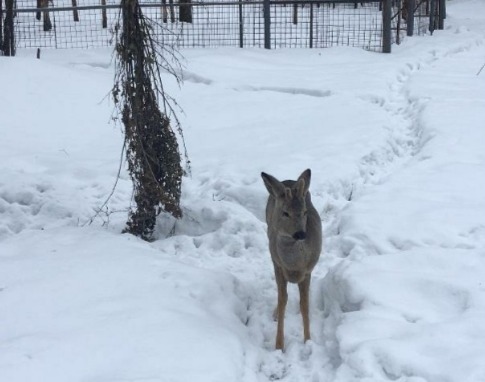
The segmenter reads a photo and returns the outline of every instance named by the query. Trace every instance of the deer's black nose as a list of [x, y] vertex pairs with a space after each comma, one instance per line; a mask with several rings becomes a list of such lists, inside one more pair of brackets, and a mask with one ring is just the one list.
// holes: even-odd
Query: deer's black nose
[[306, 237], [306, 233], [303, 231], [299, 231], [295, 233], [294, 232], [293, 238], [296, 240], [304, 240]]

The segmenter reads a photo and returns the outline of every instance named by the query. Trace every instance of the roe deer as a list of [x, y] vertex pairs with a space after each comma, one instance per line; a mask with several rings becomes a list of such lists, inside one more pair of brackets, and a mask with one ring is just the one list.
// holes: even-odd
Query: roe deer
[[281, 182], [272, 176], [265, 173], [261, 173], [265, 185], [270, 195], [266, 207], [267, 232], [269, 240], [269, 247], [273, 263], [278, 292], [278, 299], [274, 317], [277, 322], [276, 349], [284, 349], [284, 317], [288, 297], [287, 292], [287, 283], [298, 283], [300, 295], [300, 310], [302, 315], [305, 341], [310, 340], [309, 305], [309, 293], [311, 273], [319, 258], [322, 246], [322, 237], [321, 220], [311, 201], [309, 190], [311, 176], [311, 172], [308, 168], [299, 177], [297, 181], [287, 180]]

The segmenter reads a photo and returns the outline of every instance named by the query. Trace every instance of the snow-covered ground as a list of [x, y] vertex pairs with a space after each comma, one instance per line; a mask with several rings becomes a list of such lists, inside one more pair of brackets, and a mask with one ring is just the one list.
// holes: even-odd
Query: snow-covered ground
[[[485, 69], [478, 73], [485, 62], [485, 3], [481, 0], [449, 0], [446, 29], [431, 36], [408, 38], [388, 56], [345, 47], [322, 50], [184, 50], [184, 85], [179, 89], [168, 76], [165, 85], [186, 112], [181, 116], [193, 174], [184, 180], [183, 204], [184, 218], [177, 222], [161, 216], [153, 244], [121, 233], [131, 195], [131, 184], [124, 169], [112, 199], [91, 225], [87, 224], [110, 193], [117, 176], [122, 140], [120, 128], [110, 122], [113, 106], [107, 96], [114, 78], [110, 51], [43, 51], [41, 61], [34, 58], [36, 52], [21, 50], [18, 57], [0, 59], [0, 382], [103, 382], [124, 381], [203, 382], [303, 381], [320, 382], [383, 381], [418, 382], [485, 382]], [[297, 289], [291, 286], [286, 325], [286, 352], [274, 351], [276, 325], [272, 319], [276, 292], [265, 229], [264, 212], [267, 194], [259, 174], [262, 170], [282, 179], [294, 178], [307, 167], [312, 168], [312, 197], [324, 225], [324, 252], [314, 271], [311, 295], [312, 340], [304, 345]]]

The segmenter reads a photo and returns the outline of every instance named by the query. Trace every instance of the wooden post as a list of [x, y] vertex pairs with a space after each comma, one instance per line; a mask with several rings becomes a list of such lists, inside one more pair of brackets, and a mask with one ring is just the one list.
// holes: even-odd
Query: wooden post
[[310, 16], [309, 33], [310, 33], [309, 40], [309, 47], [312, 48], [313, 48], [313, 28], [314, 30], [313, 23], [314, 14], [313, 9], [313, 3], [310, 3]]
[[414, 32], [415, 9], [415, 0], [406, 0], [405, 3], [407, 16], [406, 20], [407, 24], [407, 36], [413, 36]]
[[446, 17], [446, 1], [444, 0], [439, 0], [439, 5], [438, 3], [439, 11], [439, 16], [438, 29], [443, 30], [444, 28], [444, 20]]
[[267, 49], [271, 49], [271, 27], [270, 6], [270, 0], [264, 0], [263, 6], [264, 24], [264, 48]]
[[436, 26], [437, 0], [431, 0], [430, 3], [429, 23], [429, 31], [431, 36], [436, 28]]
[[[107, 27], [107, 15], [106, 8], [102, 8], [102, 28], [106, 29]], [[102, 6], [106, 6], [106, 0], [101, 0], [101, 4]]]
[[240, 0], [238, 1], [239, 21], [239, 47], [242, 48], [244, 47], [244, 26], [243, 9], [243, 5], [242, 0]]
[[383, 0], [383, 8], [382, 12], [383, 22], [382, 20], [383, 30], [382, 49], [383, 53], [391, 53], [391, 35], [392, 7], [391, 0]]
[[[73, 19], [75, 22], [79, 22], [79, 14], [77, 9], [74, 9], [73, 12]], [[73, 7], [77, 7], [77, 0], [72, 0], [72, 5]]]
[[[396, 44], [399, 45], [400, 43], [400, 34], [402, 21], [406, 16], [404, 10], [403, 5], [400, 0], [398, 0], [397, 5], [399, 9], [398, 14], [397, 12], [396, 31]], [[382, 11], [382, 2], [379, 3], [380, 7], [380, 11]], [[404, 3], [407, 0], [403, 0]]]
[[3, 50], [3, 4], [3, 0], [0, 0], [0, 50], [4, 51]]
[[2, 46], [3, 54], [6, 56], [15, 56], [15, 50], [14, 27], [14, 21], [13, 23], [14, 15], [14, 0], [5, 0], [6, 12], [4, 30], [4, 40]]

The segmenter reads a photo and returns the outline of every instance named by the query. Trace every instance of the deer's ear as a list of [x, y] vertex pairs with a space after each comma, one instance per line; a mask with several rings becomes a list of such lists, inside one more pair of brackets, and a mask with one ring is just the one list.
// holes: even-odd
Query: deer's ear
[[261, 174], [265, 185], [268, 191], [272, 196], [277, 197], [284, 197], [285, 195], [285, 187], [282, 183], [272, 176], [263, 172]]
[[304, 196], [308, 192], [310, 184], [311, 178], [311, 170], [307, 169], [300, 175], [297, 181], [297, 187], [298, 193], [300, 196]]

